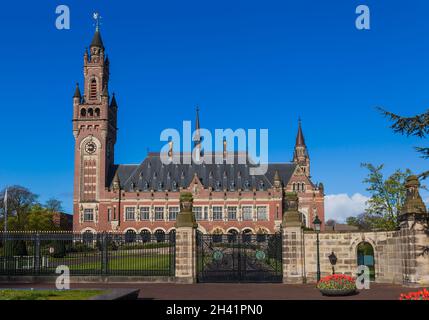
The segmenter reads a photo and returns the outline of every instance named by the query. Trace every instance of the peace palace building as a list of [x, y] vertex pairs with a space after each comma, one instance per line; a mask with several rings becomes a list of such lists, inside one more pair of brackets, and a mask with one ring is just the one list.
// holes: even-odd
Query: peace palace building
[[[117, 136], [117, 117], [118, 107], [114, 94], [110, 99], [108, 87], [110, 62], [106, 55], [100, 32], [97, 27], [89, 50], [84, 53], [84, 86], [82, 95], [78, 84], [73, 99], [73, 133], [75, 140], [75, 153], [74, 196], [73, 201], [74, 215], [73, 226], [75, 231], [80, 232], [90, 231], [94, 232], [113, 231], [143, 233], [166, 233], [174, 230], [176, 217], [179, 211], [179, 197], [181, 191], [191, 191], [194, 197], [194, 205], [193, 209], [200, 231], [204, 233], [272, 233], [279, 230], [284, 209], [286, 193], [296, 192], [299, 198], [299, 210], [306, 226], [310, 228], [316, 215], [324, 222], [324, 193], [322, 184], [315, 185], [310, 178], [310, 161], [300, 122], [298, 129], [292, 162], [278, 163], [269, 163], [267, 173], [260, 175], [250, 175], [250, 169], [253, 163], [225, 162], [219, 164], [206, 162], [185, 164], [163, 163], [159, 153], [149, 153], [141, 164], [133, 165], [119, 165], [114, 163], [114, 148]], [[200, 128], [198, 110], [195, 133]], [[227, 153], [225, 143], [223, 157]]]

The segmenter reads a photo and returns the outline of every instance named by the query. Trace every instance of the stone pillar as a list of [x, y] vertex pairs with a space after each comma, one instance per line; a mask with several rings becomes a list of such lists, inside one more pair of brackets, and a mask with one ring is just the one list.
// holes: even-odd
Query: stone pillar
[[176, 249], [175, 274], [177, 282], [192, 283], [196, 283], [196, 234], [197, 224], [192, 210], [193, 200], [192, 194], [188, 192], [183, 192], [180, 196], [180, 212], [177, 216], [176, 225]]
[[428, 213], [426, 207], [419, 193], [420, 184], [417, 176], [412, 176], [408, 177], [405, 185], [407, 190], [406, 197], [399, 219], [401, 234], [404, 238], [402, 242], [407, 244], [401, 246], [401, 253], [403, 280], [403, 284], [411, 286], [424, 286], [429, 285], [429, 242]]
[[295, 284], [300, 283], [306, 283], [304, 268], [304, 250], [302, 222], [302, 218], [298, 210], [298, 198], [296, 194], [286, 194], [286, 201], [285, 205], [288, 209], [283, 213], [282, 232], [282, 249], [283, 271], [283, 283]]

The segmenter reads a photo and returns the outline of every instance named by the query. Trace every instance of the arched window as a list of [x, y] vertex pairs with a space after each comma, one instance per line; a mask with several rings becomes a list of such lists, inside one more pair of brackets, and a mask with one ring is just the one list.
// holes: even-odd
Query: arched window
[[252, 230], [248, 229], [244, 229], [242, 232], [242, 241], [245, 242], [250, 242], [251, 240], [251, 238]]
[[127, 243], [131, 243], [136, 241], [136, 232], [133, 230], [128, 230], [125, 234], [125, 242]]
[[93, 115], [93, 110], [94, 109], [90, 108], [88, 110], [88, 116], [92, 117]]
[[163, 230], [159, 229], [155, 231], [155, 235], [157, 243], [158, 242], [165, 242], [165, 232]]
[[144, 243], [151, 242], [151, 234], [149, 230], [144, 230], [140, 232], [140, 236], [141, 236], [143, 244]]
[[266, 230], [262, 229], [260, 229], [257, 231], [256, 240], [258, 242], [265, 242], [266, 240]]
[[90, 85], [90, 99], [92, 100], [97, 98], [97, 83], [96, 79], [92, 79]]
[[101, 109], [97, 108], [95, 110], [95, 116], [98, 117], [100, 116], [100, 110]]
[[228, 231], [228, 241], [229, 243], [234, 242], [238, 241], [237, 240], [237, 238], [238, 232], [234, 229], [232, 229]]
[[222, 242], [222, 230], [218, 229], [216, 229], [213, 231], [212, 240], [215, 243]]
[[304, 192], [305, 190], [305, 185], [303, 182], [301, 185], [301, 191]]
[[85, 117], [86, 115], [86, 109], [84, 108], [82, 108], [80, 113], [82, 117]]

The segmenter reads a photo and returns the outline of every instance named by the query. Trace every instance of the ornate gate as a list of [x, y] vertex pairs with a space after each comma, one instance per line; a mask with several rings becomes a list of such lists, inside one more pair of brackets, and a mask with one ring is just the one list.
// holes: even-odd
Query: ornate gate
[[197, 232], [197, 270], [198, 282], [282, 282], [282, 242], [280, 233], [272, 234], [259, 234], [255, 235], [247, 234], [230, 234], [224, 235], [208, 234], [204, 234]]

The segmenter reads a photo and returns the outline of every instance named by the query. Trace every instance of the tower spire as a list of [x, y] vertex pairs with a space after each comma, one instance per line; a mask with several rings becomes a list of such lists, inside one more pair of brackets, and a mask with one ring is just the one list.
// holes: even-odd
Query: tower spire
[[194, 147], [201, 144], [200, 128], [199, 111], [199, 107], [197, 104], [196, 109], [196, 113], [195, 128], [194, 145]]
[[301, 123], [301, 118], [299, 118], [298, 121], [298, 130], [296, 140], [296, 146], [305, 146], [305, 142], [304, 137], [302, 130]]
[[304, 135], [302, 129], [301, 120], [299, 117], [298, 124], [298, 129], [294, 151], [293, 162], [300, 166], [303, 172], [308, 176], [310, 176], [310, 161], [308, 152], [307, 147], [305, 143]]
[[100, 29], [101, 22], [101, 18], [102, 18], [98, 12], [96, 12], [93, 14], [93, 18], [95, 21], [95, 31], [90, 47], [98, 47], [103, 49], [104, 48], [103, 43], [101, 36]]

